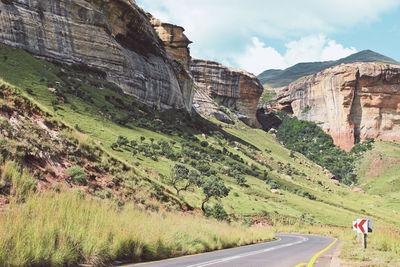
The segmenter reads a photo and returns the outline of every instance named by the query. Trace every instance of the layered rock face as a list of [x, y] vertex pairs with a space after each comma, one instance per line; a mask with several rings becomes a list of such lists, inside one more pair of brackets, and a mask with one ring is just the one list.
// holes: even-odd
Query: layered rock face
[[299, 81], [278, 90], [278, 96], [274, 108], [291, 112], [300, 119], [314, 121], [333, 137], [335, 144], [348, 151], [353, 147], [356, 139], [373, 138], [379, 140], [400, 141], [400, 65], [393, 65], [378, 63], [352, 63], [354, 64], [341, 65], [327, 69], [310, 77]]
[[208, 95], [210, 96], [218, 102], [239, 112], [238, 117], [251, 126], [256, 127], [258, 126], [258, 122], [256, 118], [257, 107], [263, 88], [256, 76], [243, 70], [226, 67], [218, 63], [212, 61], [198, 60], [192, 60], [191, 67], [192, 76], [197, 86], [206, 89]]
[[173, 61], [171, 57], [166, 53], [164, 45], [153, 28], [146, 14], [131, 0], [14, 0], [12, 1], [0, 1], [0, 42], [15, 47], [24, 49], [36, 56], [69, 64], [83, 64], [93, 68], [104, 74], [107, 79], [121, 86], [125, 93], [132, 96], [149, 105], [157, 106], [163, 109], [174, 107], [191, 110], [193, 91], [193, 87], [187, 85], [187, 78], [180, 65]]
[[178, 78], [183, 89], [185, 99], [193, 99], [195, 92], [193, 89], [193, 82], [192, 78], [190, 74], [190, 67], [191, 59], [189, 45], [192, 43], [186, 36], [183, 32], [185, 31], [183, 27], [163, 22], [153, 17], [151, 14], [147, 13], [147, 14], [154, 29], [163, 43], [165, 47], [167, 52], [174, 60], [175, 69], [179, 70]]
[[155, 18], [148, 14], [150, 21], [161, 40], [163, 41], [167, 52], [176, 60], [180, 62], [188, 69], [190, 68], [190, 64], [191, 58], [190, 54], [189, 45], [192, 43], [183, 32], [185, 31], [183, 27], [163, 22]]

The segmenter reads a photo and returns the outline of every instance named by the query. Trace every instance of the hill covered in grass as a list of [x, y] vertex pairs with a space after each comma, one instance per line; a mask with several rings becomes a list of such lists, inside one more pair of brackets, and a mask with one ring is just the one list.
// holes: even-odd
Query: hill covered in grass
[[326, 69], [337, 65], [344, 64], [359, 62], [380, 62], [388, 64], [400, 64], [393, 59], [380, 54], [370, 50], [363, 50], [363, 51], [356, 53], [344, 58], [334, 61], [319, 62], [315, 62], [299, 63], [295, 65], [284, 70], [267, 70], [260, 74], [258, 77], [260, 81], [264, 86], [266, 88], [274, 88], [286, 86], [302, 77], [312, 75]]
[[[394, 227], [400, 218], [393, 210], [387, 197], [354, 192], [348, 185], [334, 183], [324, 168], [311, 161], [300, 153], [286, 149], [274, 135], [247, 126], [239, 121], [234, 125], [229, 125], [210, 118], [187, 114], [181, 110], [158, 111], [122, 94], [119, 87], [98, 77], [95, 71], [83, 66], [59, 65], [35, 58], [24, 51], [0, 45], [1, 172], [0, 201], [2, 209], [0, 248], [7, 253], [0, 255], [1, 264], [62, 264], [89, 263], [100, 265], [115, 260], [142, 260], [179, 255], [250, 243], [273, 237], [272, 227], [301, 227], [305, 231], [324, 226], [339, 229], [350, 226], [352, 220], [358, 217], [373, 217], [375, 227]], [[145, 240], [132, 231], [126, 237], [120, 233], [121, 228], [134, 228], [134, 223], [146, 225], [150, 221], [157, 221], [161, 233], [168, 223], [170, 232], [156, 240]], [[182, 232], [172, 219], [175, 213], [187, 218], [182, 224], [192, 224], [194, 220], [203, 225], [211, 224], [210, 229], [212, 236], [200, 236], [193, 232]], [[185, 176], [196, 172], [195, 183], [178, 193], [170, 178], [180, 175]], [[98, 220], [84, 222], [78, 219], [79, 214], [90, 214], [91, 209], [98, 210]], [[97, 226], [107, 230], [108, 239], [95, 238]], [[37, 207], [47, 205], [60, 212], [47, 213]], [[25, 241], [23, 237], [35, 232], [36, 243]], [[172, 245], [168, 241], [179, 234], [186, 236]], [[215, 189], [214, 184], [224, 185], [226, 190]], [[35, 218], [36, 224], [22, 219], [15, 218]], [[264, 225], [259, 231], [248, 225]], [[227, 238], [234, 231], [244, 234]], [[70, 207], [78, 207], [73, 218]], [[219, 191], [223, 193], [209, 196], [207, 193]], [[61, 239], [56, 242], [52, 234], [59, 235]], [[60, 203], [58, 199], [64, 199], [70, 206]], [[118, 215], [117, 225], [110, 223]], [[5, 255], [15, 255], [12, 262]], [[88, 236], [81, 233], [93, 229]], [[42, 230], [44, 217], [47, 224]], [[49, 240], [54, 246], [46, 247]], [[392, 246], [384, 251], [393, 252]]]

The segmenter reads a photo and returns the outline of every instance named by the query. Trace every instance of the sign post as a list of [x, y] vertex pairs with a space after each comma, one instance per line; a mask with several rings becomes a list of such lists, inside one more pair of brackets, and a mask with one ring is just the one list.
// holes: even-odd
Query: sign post
[[364, 218], [358, 218], [357, 221], [353, 221], [353, 230], [356, 230], [357, 232], [357, 242], [358, 240], [358, 234], [360, 233], [362, 236], [362, 245], [364, 249], [367, 248], [367, 236], [368, 232], [372, 232], [372, 220]]

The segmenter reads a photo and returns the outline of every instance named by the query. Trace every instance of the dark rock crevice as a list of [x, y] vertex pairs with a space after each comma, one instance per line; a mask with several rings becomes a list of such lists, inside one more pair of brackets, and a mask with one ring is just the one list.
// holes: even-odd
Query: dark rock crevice
[[270, 112], [263, 108], [259, 108], [257, 111], [256, 115], [257, 119], [261, 126], [261, 127], [263, 130], [268, 132], [270, 129], [275, 128], [275, 129], [279, 127], [282, 123], [282, 120], [277, 117], [274, 113]]
[[350, 114], [350, 125], [353, 125], [354, 129], [354, 141], [360, 140], [360, 127], [362, 119], [362, 109], [359, 91], [360, 83], [359, 85], [360, 78], [360, 74], [359, 69], [356, 73], [354, 89], [354, 93], [353, 100], [351, 105]]

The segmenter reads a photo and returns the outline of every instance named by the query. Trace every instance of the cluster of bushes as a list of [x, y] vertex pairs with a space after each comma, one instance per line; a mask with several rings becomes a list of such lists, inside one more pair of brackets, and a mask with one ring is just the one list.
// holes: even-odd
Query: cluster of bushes
[[350, 185], [357, 178], [354, 172], [354, 166], [355, 156], [367, 150], [372, 148], [372, 139], [355, 146], [352, 152], [348, 153], [334, 145], [332, 137], [324, 132], [316, 123], [312, 122], [299, 120], [286, 115], [279, 114], [283, 117], [282, 124], [279, 128], [276, 137], [289, 149], [301, 153], [311, 160], [329, 170], [338, 180]]
[[183, 163], [187, 163], [192, 167], [198, 170], [202, 175], [209, 176], [215, 175], [219, 172], [209, 162], [220, 162], [229, 167], [226, 173], [235, 178], [238, 184], [244, 186], [246, 185], [246, 180], [242, 175], [250, 175], [256, 177], [262, 177], [262, 173], [258, 167], [254, 165], [250, 167], [246, 165], [243, 159], [237, 154], [229, 152], [225, 147], [223, 151], [211, 145], [205, 140], [201, 141], [193, 135], [185, 133], [185, 138], [180, 142], [180, 146], [177, 146], [175, 141], [168, 142], [164, 140], [156, 141], [152, 138], [147, 139], [151, 142], [147, 142], [145, 137], [141, 137], [138, 141], [129, 139], [123, 136], [119, 136], [116, 141], [111, 146], [112, 149], [117, 150], [121, 149], [131, 151], [133, 156], [142, 155], [155, 161], [157, 161], [160, 156], [167, 158], [173, 161], [180, 161]]
[[294, 187], [296, 188], [289, 187], [282, 183], [277, 182], [275, 179], [268, 177], [266, 179], [266, 184], [268, 184], [269, 185], [271, 189], [283, 189], [283, 190], [291, 192], [300, 196], [303, 197], [307, 198], [311, 200], [316, 200], [316, 197], [312, 194], [300, 188]]

